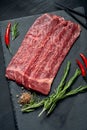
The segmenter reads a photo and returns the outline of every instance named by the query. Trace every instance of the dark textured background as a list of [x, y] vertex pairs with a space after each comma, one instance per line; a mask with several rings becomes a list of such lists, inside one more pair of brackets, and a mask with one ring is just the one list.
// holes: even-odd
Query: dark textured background
[[[54, 6], [54, 2], [57, 1], [61, 3], [70, 7], [75, 8], [79, 6], [84, 6], [86, 10], [87, 8], [87, 0], [0, 0], [0, 20], [3, 20], [13, 18], [26, 16], [35, 14], [47, 12], [48, 10], [48, 12], [50, 11], [54, 11], [57, 9]], [[87, 9], [86, 12], [87, 14]]]
[[[54, 2], [57, 1], [63, 4], [73, 8], [80, 6], [83, 6], [85, 9], [87, 15], [87, 0], [52, 0], [20, 0], [0, 0], [0, 21], [8, 19], [18, 18], [20, 17], [27, 16], [35, 14], [43, 13], [48, 12], [55, 11], [57, 10], [54, 5]], [[10, 98], [9, 91], [7, 84], [7, 81], [6, 81], [4, 76], [5, 72], [4, 63], [4, 59], [2, 49], [1, 43], [0, 45], [0, 130], [15, 130], [16, 128], [15, 124], [14, 123], [14, 117], [12, 109], [12, 106]]]

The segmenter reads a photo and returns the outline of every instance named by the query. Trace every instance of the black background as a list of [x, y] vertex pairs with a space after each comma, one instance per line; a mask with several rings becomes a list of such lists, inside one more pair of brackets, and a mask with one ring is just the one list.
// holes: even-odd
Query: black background
[[[55, 8], [54, 3], [55, 1], [59, 1], [58, 2], [68, 6], [72, 8], [75, 8], [79, 6], [83, 6], [85, 9], [86, 15], [87, 13], [87, 0], [52, 0], [21, 0], [0, 0], [0, 21], [10, 19], [22, 17], [31, 15], [36, 14], [48, 12], [59, 10]], [[14, 115], [12, 110], [12, 106], [10, 98], [9, 90], [7, 85], [7, 81], [5, 79], [4, 73], [5, 75], [4, 59], [2, 49], [1, 43], [0, 46], [0, 130], [15, 130], [16, 128], [15, 124]]]

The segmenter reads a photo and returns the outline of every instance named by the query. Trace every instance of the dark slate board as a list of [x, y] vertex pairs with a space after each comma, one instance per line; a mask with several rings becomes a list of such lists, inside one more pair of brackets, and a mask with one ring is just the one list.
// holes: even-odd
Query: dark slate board
[[[38, 115], [41, 110], [42, 109], [39, 109], [31, 113], [25, 114], [22, 113], [19, 104], [17, 103], [18, 99], [16, 97], [17, 93], [19, 95], [22, 91], [21, 87], [18, 86], [15, 82], [11, 81], [10, 80], [8, 84], [9, 86], [11, 95], [14, 108], [15, 118], [16, 116], [16, 122], [19, 130], [40, 130], [38, 129], [45, 130], [86, 130], [87, 128], [86, 121], [87, 123], [87, 93], [78, 94], [77, 96], [72, 97], [68, 98], [65, 100], [60, 102], [51, 116], [47, 117], [44, 113], [39, 119], [38, 116]], [[9, 52], [4, 43], [4, 35], [6, 26], [9, 20], [13, 25], [14, 22], [18, 22], [19, 23], [19, 27], [20, 35], [15, 41], [11, 41], [11, 48], [14, 55], [20, 45], [22, 40], [23, 40], [24, 36], [28, 30], [28, 29], [39, 15], [35, 15], [33, 16], [25, 17], [16, 19], [8, 20], [0, 22], [1, 34], [1, 38], [3, 49], [5, 62], [5, 66], [7, 66], [10, 61], [12, 56], [9, 53]], [[63, 71], [68, 60], [70, 60], [72, 64], [71, 69], [70, 75], [69, 76], [73, 75], [74, 72], [77, 66], [75, 60], [76, 58], [80, 59], [79, 53], [81, 52], [85, 54], [87, 57], [87, 32], [82, 26], [82, 31], [80, 36], [66, 57], [55, 79], [52, 85], [51, 93], [55, 89], [59, 82], [63, 74]], [[56, 11], [58, 12], [53, 12], [51, 13], [56, 14], [64, 17], [65, 19], [74, 21], [77, 22], [75, 20], [66, 13], [63, 11]], [[81, 84], [83, 85], [86, 84], [86, 83], [81, 76], [72, 87], [73, 89]], [[77, 9], [79, 11], [84, 12], [84, 10], [82, 7]], [[79, 17], [79, 19], [83, 21], [85, 24], [85, 20]]]

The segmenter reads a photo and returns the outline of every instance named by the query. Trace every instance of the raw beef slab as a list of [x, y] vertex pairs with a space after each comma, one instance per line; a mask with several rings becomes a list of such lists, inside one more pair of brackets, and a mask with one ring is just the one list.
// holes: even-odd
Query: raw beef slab
[[21, 84], [25, 86], [24, 87], [28, 89], [32, 89], [46, 95], [50, 92], [51, 85], [55, 76], [58, 71], [60, 66], [64, 59], [67, 54], [77, 38], [80, 34], [80, 32], [81, 30], [79, 25], [70, 21], [67, 21], [62, 17], [51, 14], [43, 14], [43, 15], [36, 19], [36, 20], [29, 30], [25, 36], [23, 41], [17, 52], [10, 62], [7, 68], [6, 69], [6, 77], [9, 79], [16, 81], [16, 82]]

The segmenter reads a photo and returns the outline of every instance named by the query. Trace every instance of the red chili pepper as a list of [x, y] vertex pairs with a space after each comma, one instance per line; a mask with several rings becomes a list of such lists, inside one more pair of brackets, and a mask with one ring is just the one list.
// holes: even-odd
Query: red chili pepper
[[80, 55], [87, 69], [87, 59], [84, 54], [80, 53]]
[[86, 71], [82, 63], [78, 60], [76, 60], [77, 63], [81, 71], [82, 76], [85, 77], [86, 75]]
[[10, 42], [10, 35], [11, 27], [11, 23], [8, 23], [5, 34], [5, 42], [7, 47], [9, 48]]

